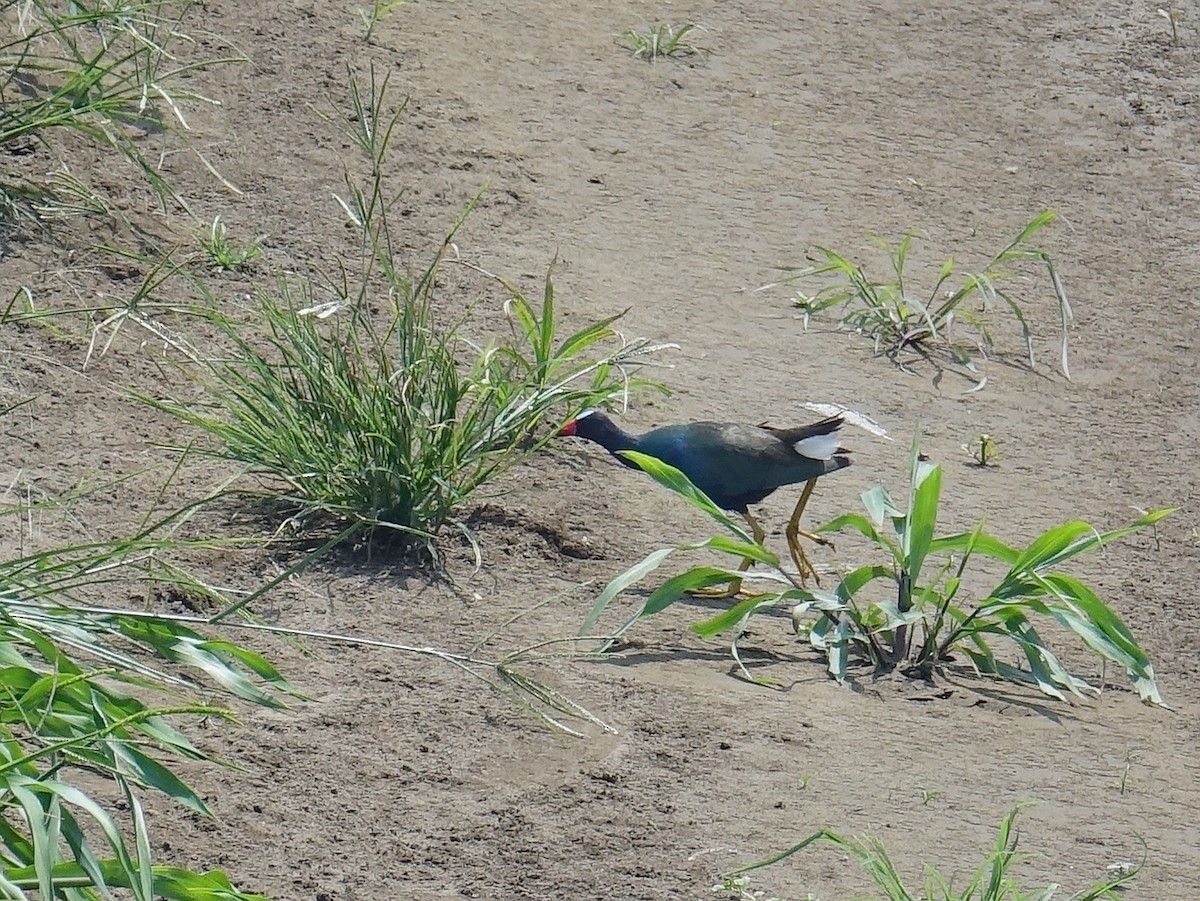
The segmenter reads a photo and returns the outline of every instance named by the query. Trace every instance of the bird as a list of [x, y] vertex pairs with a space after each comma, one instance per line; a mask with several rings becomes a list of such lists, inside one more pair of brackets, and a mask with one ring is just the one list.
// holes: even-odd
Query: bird
[[[849, 451], [840, 445], [839, 432], [845, 419], [838, 414], [809, 425], [789, 428], [707, 421], [660, 427], [639, 435], [629, 434], [603, 412], [588, 409], [563, 425], [557, 435], [579, 437], [600, 445], [627, 467], [639, 468], [619, 453], [628, 449], [646, 454], [678, 469], [719, 507], [740, 514], [751, 528], [755, 542], [761, 546], [766, 534], [749, 509], [785, 485], [806, 483], [784, 533], [802, 585], [810, 574], [819, 586], [820, 579], [799, 543], [800, 535], [823, 545], [832, 545], [829, 539], [799, 529], [800, 519], [818, 478], [850, 465]], [[731, 582], [726, 595], [740, 592], [740, 579]], [[747, 570], [753, 561], [744, 558], [738, 571]]]

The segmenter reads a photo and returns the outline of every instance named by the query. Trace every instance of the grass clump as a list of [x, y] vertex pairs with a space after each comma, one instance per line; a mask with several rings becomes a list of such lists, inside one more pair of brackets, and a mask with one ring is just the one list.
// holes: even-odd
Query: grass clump
[[[610, 316], [563, 335], [549, 273], [539, 303], [499, 278], [511, 332], [488, 343], [471, 342], [466, 334], [471, 305], [440, 299], [438, 281], [463, 215], [426, 268], [411, 275], [399, 265], [388, 214], [391, 196], [384, 183], [384, 158], [401, 111], [385, 117], [386, 80], [378, 85], [373, 78], [368, 93], [351, 77], [352, 114], [336, 117], [370, 167], [362, 179], [347, 174], [347, 197], [338, 199], [359, 239], [358, 268], [319, 293], [310, 283], [282, 280], [274, 290], [258, 291], [243, 315], [234, 316], [207, 297], [208, 316], [224, 337], [223, 347], [213, 354], [193, 355], [187, 368], [208, 395], [203, 405], [151, 398], [151, 402], [216, 439], [208, 452], [270, 478], [269, 495], [296, 508], [301, 522], [331, 516], [350, 521], [350, 530], [385, 528], [429, 546], [444, 525], [462, 522], [454, 515], [505, 472], [537, 451], [550, 435], [545, 426], [559, 424], [583, 408], [608, 401], [644, 384], [628, 374], [653, 348], [646, 341], [622, 342]], [[449, 306], [466, 311], [447, 322], [438, 312]]]
[[516, 292], [507, 304], [516, 327], [515, 337], [478, 350], [465, 363], [460, 359], [469, 348], [459, 324], [440, 328], [432, 317], [436, 263], [411, 285], [400, 279], [392, 285], [394, 305], [379, 324], [364, 307], [339, 300], [319, 305], [308, 286], [282, 283], [275, 292], [259, 292], [246, 318], [213, 315], [229, 349], [214, 357], [196, 360], [195, 374], [209, 397], [203, 406], [162, 399], [150, 402], [217, 439], [209, 452], [283, 483], [272, 496], [296, 507], [302, 521], [323, 513], [371, 527], [385, 527], [428, 542], [486, 485], [539, 449], [551, 435], [541, 429], [638, 385], [624, 374], [648, 348], [641, 342], [596, 354], [596, 346], [616, 338], [609, 319], [595, 322], [561, 340], [557, 338], [552, 282], [548, 278], [540, 307]]
[[[922, 888], [915, 892], [906, 886], [885, 846], [877, 837], [869, 835], [862, 838], [847, 837], [828, 829], [821, 829], [790, 848], [769, 858], [735, 869], [723, 877], [727, 885], [736, 887], [745, 874], [776, 864], [811, 846], [822, 844], [833, 847], [859, 865], [870, 878], [886, 901], [1051, 901], [1060, 891], [1059, 884], [1051, 884], [1038, 889], [1024, 888], [1013, 871], [1030, 855], [1018, 852], [1019, 832], [1016, 827], [1016, 819], [1024, 805], [1018, 805], [1001, 821], [993, 848], [973, 873], [965, 886], [956, 889], [953, 878], [948, 878], [931, 865], [925, 864], [925, 878]], [[1135, 880], [1142, 868], [1142, 864], [1113, 866], [1111, 877], [1070, 895], [1068, 901], [1094, 901], [1105, 898], [1118, 898], [1115, 890]]]
[[635, 58], [640, 58], [650, 62], [666, 57], [676, 57], [694, 55], [707, 50], [684, 39], [699, 26], [692, 22], [676, 25], [663, 22], [650, 26], [644, 30], [628, 29], [617, 36], [616, 43], [624, 49], [630, 51]]
[[826, 282], [811, 295], [798, 287], [795, 303], [803, 312], [806, 327], [810, 317], [837, 306], [842, 326], [870, 338], [876, 350], [904, 369], [911, 354], [941, 368], [948, 365], [975, 378], [981, 388], [987, 379], [979, 379], [977, 359], [986, 359], [995, 350], [989, 315], [1000, 304], [1016, 323], [1024, 340], [1030, 369], [1035, 366], [1033, 335], [1024, 311], [1010, 285], [1028, 280], [1019, 275], [1022, 267], [1034, 266], [1046, 271], [1062, 324], [1060, 364], [1064, 376], [1069, 379], [1068, 332], [1073, 318], [1064, 287], [1049, 252], [1032, 242], [1036, 235], [1056, 218], [1056, 213], [1047, 210], [1034, 218], [978, 272], [963, 271], [952, 257], [944, 261], [931, 288], [923, 292], [915, 290], [905, 275], [914, 232], [910, 232], [895, 246], [875, 238], [888, 257], [892, 272], [880, 280], [870, 277], [863, 266], [824, 246], [814, 250], [822, 262], [810, 267], [785, 267], [788, 282], [808, 284], [815, 280]]
[[[646, 472], [706, 512], [732, 533], [732, 539], [720, 535], [700, 544], [661, 549], [613, 580], [597, 601], [584, 626], [588, 630], [615, 596], [653, 571], [674, 551], [704, 549], [758, 562], [763, 568], [752, 575], [780, 587], [754, 594], [691, 628], [702, 637], [733, 634], [732, 650], [740, 665], [737, 643], [753, 613], [791, 603], [794, 628], [825, 659], [829, 673], [840, 682], [846, 680], [854, 662], [877, 674], [897, 670], [927, 680], [965, 660], [976, 675], [1032, 685], [1055, 700], [1100, 693], [1100, 689], [1064, 666], [1035, 625], [1040, 619], [1064, 628], [1104, 664], [1122, 667], [1145, 703], [1163, 705], [1149, 658], [1117, 614], [1088, 585], [1058, 569], [1066, 561], [1156, 523], [1172, 510], [1150, 511], [1129, 526], [1102, 533], [1083, 521], [1067, 522], [1046, 531], [1024, 548], [1013, 547], [984, 532], [982, 522], [970, 533], [936, 536], [941, 490], [941, 467], [921, 459], [914, 441], [910, 462], [907, 511], [901, 510], [881, 484], [862, 494], [867, 514], [846, 513], [816, 530], [819, 534], [851, 529], [867, 539], [880, 558], [851, 568], [832, 591], [806, 588], [780, 566], [779, 557], [755, 543], [732, 517], [712, 504], [680, 472], [649, 456], [626, 452]], [[644, 617], [656, 614], [695, 589], [724, 584], [745, 574], [731, 568], [699, 566], [674, 577], [653, 590], [638, 612], [615, 632], [617, 636]], [[1008, 568], [991, 589], [970, 598], [965, 587], [984, 577], [976, 564], [987, 557]]]

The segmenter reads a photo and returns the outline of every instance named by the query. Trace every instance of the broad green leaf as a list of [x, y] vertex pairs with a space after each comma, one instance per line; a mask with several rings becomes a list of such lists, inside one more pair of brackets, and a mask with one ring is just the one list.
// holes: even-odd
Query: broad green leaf
[[228, 641], [211, 639], [203, 642], [199, 647], [218, 656], [227, 656], [240, 663], [265, 682], [269, 683], [276, 689], [289, 693], [294, 693], [292, 688], [270, 661], [258, 653]]
[[1055, 567], [1069, 559], [1095, 547], [1105, 545], [1152, 525], [1167, 516], [1177, 511], [1178, 508], [1166, 508], [1148, 512], [1130, 525], [1099, 534], [1089, 526], [1086, 535], [1076, 542], [1069, 545], [1057, 554], [1047, 557], [1039, 568], [1043, 570]]
[[823, 654], [827, 653], [828, 647], [827, 637], [835, 624], [835, 620], [828, 616], [823, 615], [808, 629], [807, 634], [810, 644], [814, 649]]
[[[1067, 522], [1049, 529], [1037, 538], [1022, 551], [1011, 567], [1010, 574], [1014, 579], [1029, 571], [1044, 567], [1070, 546], [1082, 535], [1094, 532], [1094, 528], [1085, 522], [1077, 520]], [[1003, 596], [1003, 592], [998, 592], [998, 596]]]
[[884, 615], [884, 622], [880, 630], [892, 631], [901, 626], [912, 625], [923, 621], [925, 617], [919, 606], [902, 613], [899, 609], [896, 601], [880, 601], [871, 603], [868, 607], [879, 610]]
[[893, 522], [904, 517], [904, 513], [896, 507], [885, 487], [881, 485], [876, 485], [861, 494], [861, 498], [871, 522], [876, 530], [882, 528], [885, 521]]
[[727, 631], [737, 628], [751, 615], [761, 609], [773, 606], [780, 601], [781, 595], [777, 593], [768, 593], [747, 597], [726, 610], [709, 619], [692, 625], [689, 629], [702, 638], [712, 638]]
[[205, 642], [184, 640], [177, 643], [172, 650], [176, 661], [195, 667], [204, 672], [219, 685], [240, 697], [266, 706], [279, 708], [284, 706], [278, 699], [264, 691], [241, 672], [231, 667], [219, 657], [206, 650]]
[[580, 628], [579, 635], [586, 635], [591, 631], [607, 607], [618, 595], [656, 569], [676, 548], [667, 547], [654, 551], [640, 562], [611, 580], [599, 596]]
[[835, 590], [837, 597], [843, 604], [848, 605], [852, 602], [856, 594], [869, 583], [877, 579], [886, 579], [895, 583], [895, 573], [890, 567], [879, 565], [867, 565], [855, 569], [843, 576]]
[[719, 507], [693, 484], [684, 473], [672, 466], [652, 456], [634, 451], [628, 450], [620, 453], [660, 483], [681, 496], [695, 507], [707, 513], [727, 528], [744, 543], [749, 544], [753, 543], [751, 538], [737, 521]]
[[1006, 258], [1010, 252], [1021, 245], [1026, 243], [1039, 231], [1057, 218], [1057, 212], [1048, 209], [1034, 217], [1018, 234], [993, 260], [989, 265], [989, 269]]
[[727, 583], [742, 576], [738, 571], [705, 566], [700, 566], [673, 577], [654, 590], [646, 601], [639, 615], [640, 619], [660, 612], [692, 591]]
[[880, 534], [870, 520], [860, 514], [849, 513], [840, 516], [822, 525], [815, 530], [818, 533], [836, 532], [848, 528], [854, 529], [873, 542], [884, 545], [893, 551], [893, 557], [899, 557], [898, 546], [888, 537]]
[[10, 776], [7, 781], [6, 789], [15, 802], [15, 808], [24, 820], [33, 845], [33, 857], [38, 889], [40, 897], [49, 899], [55, 896], [52, 886], [52, 876], [55, 865], [58, 861], [57, 846], [59, 836], [57, 828], [51, 831], [52, 821], [42, 803], [41, 798], [30, 789], [34, 781], [23, 778], [15, 779]]
[[683, 546], [679, 550], [693, 550], [710, 549], [764, 563], [772, 567], [778, 568], [780, 563], [779, 556], [767, 550], [760, 545], [736, 541], [723, 536], [714, 536], [701, 543]]
[[557, 352], [556, 357], [564, 360], [573, 358], [589, 346], [612, 335], [611, 324], [625, 315], [627, 311], [602, 319], [583, 328], [564, 340]]
[[[222, 871], [216, 870], [200, 873], [169, 866], [156, 866], [152, 868], [154, 897], [175, 901], [271, 901], [265, 896], [239, 891]], [[55, 866], [50, 876], [55, 883], [66, 885], [79, 885], [81, 881], [96, 885], [106, 885], [113, 888], [133, 888], [130, 875], [116, 859], [99, 860], [98, 881], [75, 862], [64, 862]], [[38, 888], [37, 875], [33, 866], [6, 868], [2, 877], [19, 890], [32, 890]]]
[[[540, 340], [538, 344], [538, 359], [543, 369], [551, 358], [553, 345], [555, 321], [554, 306], [554, 292], [552, 278], [555, 260], [548, 268], [544, 284], [543, 303], [541, 321]], [[545, 375], [544, 371], [540, 374]]]
[[132, 816], [137, 858], [136, 872], [139, 877], [137, 886], [133, 888], [135, 896], [146, 901], [154, 901], [154, 883], [152, 867], [152, 855], [149, 842], [148, 828], [142, 807], [136, 796], [123, 781], [125, 799]]
[[1044, 643], [1037, 631], [1021, 611], [1012, 605], [996, 611], [996, 615], [1001, 619], [1010, 636], [1025, 655], [1032, 675], [1040, 690], [1059, 700], [1067, 700], [1058, 688], [1064, 688], [1079, 696], [1088, 691], [1096, 691], [1088, 683], [1070, 674]]
[[848, 653], [851, 633], [849, 620], [844, 617], [838, 620], [831, 636], [825, 639], [828, 672], [839, 684], [843, 684], [846, 678], [848, 662]]
[[1044, 582], [1050, 590], [1068, 609], [1054, 608], [1056, 618], [1074, 631], [1099, 655], [1122, 665], [1144, 703], [1167, 706], [1161, 697], [1149, 659], [1120, 618], [1085, 585], [1072, 577], [1057, 574], [1045, 577]]
[[212, 817], [212, 812], [198, 795], [172, 771], [144, 753], [134, 744], [126, 742], [117, 742], [112, 745], [112, 752], [117, 770], [141, 784], [154, 788], [183, 805], [205, 816]]
[[940, 466], [931, 466], [919, 461], [916, 465], [916, 487], [912, 506], [907, 517], [905, 533], [905, 568], [913, 585], [918, 583], [921, 569], [930, 547], [936, 526], [940, 494], [942, 472]]
[[978, 533], [973, 531], [931, 539], [928, 553], [965, 552], [969, 549], [978, 551], [1001, 561], [1011, 566], [1018, 558], [1020, 552], [986, 533]]

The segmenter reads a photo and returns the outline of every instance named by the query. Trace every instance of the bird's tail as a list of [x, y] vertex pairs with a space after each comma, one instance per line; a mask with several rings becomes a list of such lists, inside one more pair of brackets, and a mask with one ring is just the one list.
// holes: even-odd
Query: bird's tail
[[841, 446], [839, 433], [844, 421], [841, 416], [833, 416], [810, 425], [790, 429], [776, 430], [784, 441], [791, 444], [796, 453], [807, 458], [828, 463], [839, 462], [825, 470], [831, 472], [849, 465], [850, 461], [846, 455], [851, 451]]

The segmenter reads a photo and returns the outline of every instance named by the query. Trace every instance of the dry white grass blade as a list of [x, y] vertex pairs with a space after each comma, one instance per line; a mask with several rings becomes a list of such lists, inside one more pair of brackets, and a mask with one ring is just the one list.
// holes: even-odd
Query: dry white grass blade
[[841, 416], [846, 423], [862, 429], [873, 435], [890, 441], [894, 439], [889, 436], [884, 428], [867, 416], [852, 409], [839, 404], [806, 402], [803, 407], [823, 416]]

